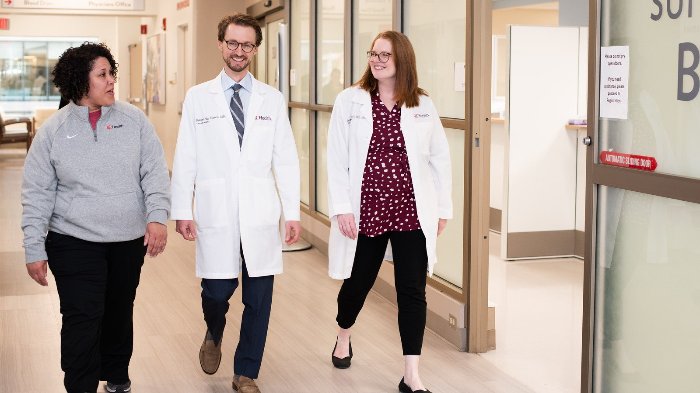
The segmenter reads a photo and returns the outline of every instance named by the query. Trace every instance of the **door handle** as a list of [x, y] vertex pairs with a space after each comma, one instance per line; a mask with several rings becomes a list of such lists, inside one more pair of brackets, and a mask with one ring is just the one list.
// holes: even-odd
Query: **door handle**
[[592, 140], [590, 136], [587, 136], [582, 139], [582, 143], [587, 146], [590, 146], [592, 144]]

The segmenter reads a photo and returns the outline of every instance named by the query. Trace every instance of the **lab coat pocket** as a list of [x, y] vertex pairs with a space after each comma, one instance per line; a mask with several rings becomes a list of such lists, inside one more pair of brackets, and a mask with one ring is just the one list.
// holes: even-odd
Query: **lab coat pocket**
[[222, 227], [228, 225], [228, 203], [225, 196], [227, 195], [225, 179], [210, 179], [197, 182], [195, 192], [195, 202], [194, 217], [198, 227], [205, 228], [209, 228]]

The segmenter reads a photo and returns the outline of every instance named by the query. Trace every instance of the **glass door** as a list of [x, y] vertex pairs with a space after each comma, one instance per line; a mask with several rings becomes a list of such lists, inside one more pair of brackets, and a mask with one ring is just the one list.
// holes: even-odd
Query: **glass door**
[[591, 0], [591, 37], [588, 134], [592, 143], [588, 149], [585, 281], [583, 340], [582, 392], [642, 393], [647, 392], [700, 392], [696, 369], [700, 356], [700, 252], [695, 244], [700, 237], [700, 137], [697, 124], [700, 120], [698, 29], [700, 25], [692, 16], [692, 1], [645, 2], [642, 6], [637, 0]]

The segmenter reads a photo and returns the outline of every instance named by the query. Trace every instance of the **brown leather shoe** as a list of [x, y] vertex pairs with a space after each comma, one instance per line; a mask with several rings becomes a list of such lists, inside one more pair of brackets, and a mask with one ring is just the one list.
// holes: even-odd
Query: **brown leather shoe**
[[254, 380], [245, 376], [234, 375], [232, 383], [233, 390], [239, 393], [261, 393], [257, 385]]
[[220, 363], [222, 354], [221, 353], [221, 341], [217, 346], [209, 334], [206, 334], [203, 342], [200, 348], [199, 355], [200, 364], [203, 371], [207, 374], [212, 375], [218, 370]]

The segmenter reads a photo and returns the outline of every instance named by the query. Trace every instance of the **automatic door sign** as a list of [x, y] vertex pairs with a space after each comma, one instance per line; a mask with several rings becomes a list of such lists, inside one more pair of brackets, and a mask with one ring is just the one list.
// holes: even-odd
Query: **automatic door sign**
[[612, 151], [604, 151], [600, 153], [600, 160], [603, 164], [640, 170], [653, 172], [657, 167], [657, 162], [655, 158], [646, 156], [628, 154]]

